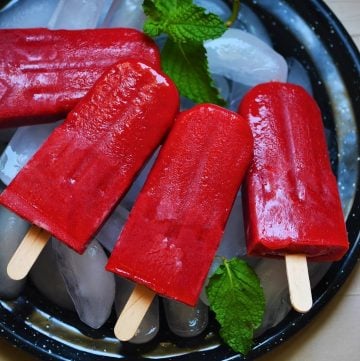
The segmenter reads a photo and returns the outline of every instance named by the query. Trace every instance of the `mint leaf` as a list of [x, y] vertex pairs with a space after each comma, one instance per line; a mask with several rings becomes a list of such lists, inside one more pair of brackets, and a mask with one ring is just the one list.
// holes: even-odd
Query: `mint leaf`
[[213, 82], [209, 73], [206, 55], [206, 51], [202, 44], [180, 43], [176, 43], [168, 38], [161, 53], [162, 65], [164, 72], [167, 73], [177, 86], [181, 94], [194, 101], [200, 103], [210, 102], [220, 105], [224, 105], [225, 101], [220, 97], [217, 88], [214, 87]]
[[149, 19], [145, 21], [143, 28], [144, 33], [151, 37], [155, 37], [159, 35], [163, 32], [162, 28], [157, 21], [154, 21]]
[[165, 4], [173, 4], [173, 1], [169, 1], [165, 2], [161, 0], [153, 1], [155, 0], [144, 0], [143, 4], [143, 8], [144, 12], [147, 16], [147, 18], [144, 24], [144, 28], [143, 29], [145, 33], [152, 37], [155, 37], [159, 35], [163, 32], [162, 21], [166, 16], [166, 14], [169, 10]]
[[219, 96], [218, 90], [214, 87], [212, 79], [209, 73], [206, 52], [202, 41], [221, 36], [226, 29], [224, 24], [219, 17], [214, 14], [206, 13], [204, 9], [193, 4], [192, 0], [144, 0], [143, 7], [147, 19], [144, 25], [144, 32], [153, 37], [166, 33], [169, 37], [162, 52], [162, 63], [164, 71], [170, 76], [177, 86], [181, 94], [198, 103], [210, 102], [220, 105], [225, 105], [225, 101]]
[[189, 0], [145, 0], [143, 4], [144, 11], [148, 18], [144, 25], [144, 32], [153, 37], [163, 33], [168, 34], [170, 38], [176, 42], [201, 42], [208, 39], [213, 39], [219, 37], [225, 32], [226, 26], [217, 15], [210, 13], [206, 13], [205, 9], [195, 5]]
[[153, 0], [144, 0], [142, 5], [144, 12], [148, 17], [155, 18], [159, 19], [160, 18], [157, 14], [158, 10]]
[[234, 351], [246, 354], [251, 350], [253, 337], [253, 333], [261, 324], [265, 308], [265, 299], [263, 291], [258, 278], [254, 271], [248, 266], [246, 262], [236, 258], [229, 261], [225, 259], [210, 279], [209, 283], [206, 289], [211, 309], [215, 312], [216, 318], [221, 327], [220, 331], [220, 335], [223, 339]]
[[194, 5], [188, 6], [185, 5], [178, 8], [178, 10], [166, 24], [166, 31], [172, 39], [179, 42], [194, 41], [201, 42], [208, 39], [213, 39], [222, 35], [226, 29], [225, 25], [217, 15], [210, 13], [206, 14], [204, 9]]

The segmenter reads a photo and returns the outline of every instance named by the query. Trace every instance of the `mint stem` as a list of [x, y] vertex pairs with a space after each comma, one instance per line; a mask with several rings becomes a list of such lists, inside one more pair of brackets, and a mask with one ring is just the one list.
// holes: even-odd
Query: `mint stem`
[[240, 10], [240, 0], [233, 0], [233, 2], [232, 13], [230, 17], [225, 23], [226, 26], [229, 27], [235, 22], [238, 16], [238, 14]]
[[226, 258], [224, 258], [223, 261], [225, 267], [230, 281], [231, 287], [232, 291], [234, 287], [234, 285], [232, 275], [229, 264]]

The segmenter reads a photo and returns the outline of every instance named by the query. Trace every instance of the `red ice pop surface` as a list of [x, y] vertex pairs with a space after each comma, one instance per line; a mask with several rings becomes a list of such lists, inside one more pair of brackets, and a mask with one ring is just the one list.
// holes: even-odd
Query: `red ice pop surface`
[[53, 132], [45, 143], [15, 178], [0, 196], [0, 203], [36, 225], [48, 231], [69, 246], [80, 253], [84, 251], [86, 245], [131, 184], [135, 176], [144, 163], [159, 144], [172, 124], [178, 109], [178, 93], [171, 81], [161, 73], [138, 61], [127, 61], [113, 66], [98, 80], [94, 86], [67, 117], [64, 123]]
[[266, 83], [253, 88], [245, 97], [239, 108], [240, 114], [248, 120], [254, 137], [254, 159], [251, 165], [245, 182], [244, 193], [245, 223], [246, 227], [248, 254], [259, 256], [281, 256], [292, 253], [303, 254], [311, 260], [318, 261], [332, 261], [340, 259], [348, 249], [348, 243], [346, 229], [335, 177], [332, 172], [327, 149], [320, 110], [314, 100], [299, 86], [280, 83]]
[[107, 68], [122, 59], [129, 58], [140, 58], [144, 62], [160, 70], [160, 59], [156, 45], [151, 39], [136, 30], [120, 28], [118, 29], [70, 30], [26, 29], [0, 29], [0, 128], [45, 122], [55, 120], [65, 116], [84, 95]]
[[214, 105], [204, 105], [197, 106], [179, 115], [150, 173], [108, 262], [107, 269], [113, 272], [149, 287], [157, 293], [183, 302], [190, 305], [195, 305], [218, 246], [235, 197], [252, 155], [252, 138], [248, 124], [237, 114]]

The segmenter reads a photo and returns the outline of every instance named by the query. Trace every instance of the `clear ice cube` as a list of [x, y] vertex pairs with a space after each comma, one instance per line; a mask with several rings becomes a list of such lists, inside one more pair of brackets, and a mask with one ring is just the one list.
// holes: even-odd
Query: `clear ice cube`
[[252, 86], [269, 81], [286, 81], [288, 71], [286, 62], [282, 56], [273, 50], [270, 46], [254, 36], [242, 30], [230, 28], [220, 37], [213, 40], [209, 40], [204, 43], [207, 53], [210, 71], [214, 74], [222, 75], [234, 81], [247, 85]]
[[143, 0], [114, 0], [106, 17], [103, 24], [104, 27], [121, 27], [132, 28], [142, 30], [145, 19], [145, 15], [143, 11], [142, 6]]
[[108, 259], [102, 247], [97, 241], [93, 240], [82, 255], [77, 253], [55, 239], [53, 239], [53, 245], [59, 269], [64, 279], [69, 294], [74, 303], [75, 307], [80, 319], [89, 326], [95, 329], [100, 328], [106, 321], [111, 313], [115, 295], [115, 280], [113, 274], [104, 270]]
[[[128, 342], [136, 344], [140, 344], [148, 342], [154, 338], [157, 334], [159, 330], [159, 298], [156, 296], [153, 301], [143, 319], [133, 338]], [[115, 306], [118, 317], [119, 316], [130, 296], [135, 286], [133, 282], [120, 277], [116, 277], [116, 289]]]
[[7, 186], [17, 174], [35, 153], [45, 141], [51, 133], [61, 122], [56, 122], [54, 123], [19, 127], [4, 150], [0, 157], [0, 180]]
[[95, 28], [102, 14], [104, 3], [105, 5], [105, 0], [60, 0], [49, 22], [48, 27], [55, 29], [78, 29]]
[[204, 331], [208, 323], [208, 308], [200, 299], [196, 307], [191, 307], [180, 302], [164, 298], [163, 301], [167, 323], [171, 331], [175, 334], [181, 337], [191, 337], [199, 335], [200, 333]]
[[0, 13], [0, 28], [28, 28], [47, 27], [49, 20], [53, 13], [57, 5], [58, 0], [22, 0], [17, 2], [6, 10]]
[[25, 279], [17, 281], [10, 278], [7, 273], [7, 266], [10, 260], [26, 233], [29, 227], [28, 223], [12, 212], [1, 206], [0, 207], [0, 279], [0, 298], [14, 298], [18, 296], [22, 290], [25, 283]]
[[53, 249], [51, 240], [49, 241], [35, 263], [30, 272], [30, 277], [35, 286], [39, 291], [41, 293], [52, 302], [60, 307], [70, 310], [75, 311], [74, 304], [67, 290], [66, 285], [59, 269], [56, 258], [56, 255]]

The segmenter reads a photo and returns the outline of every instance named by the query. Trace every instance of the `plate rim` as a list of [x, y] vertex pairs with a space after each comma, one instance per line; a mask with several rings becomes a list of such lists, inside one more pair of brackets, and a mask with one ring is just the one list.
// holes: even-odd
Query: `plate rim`
[[[283, 322], [271, 329], [272, 336], [269, 338], [268, 331], [263, 336], [257, 339], [258, 342], [250, 353], [245, 357], [232, 351], [227, 346], [222, 345], [216, 349], [216, 354], [214, 360], [226, 359], [237, 360], [252, 360], [265, 354], [282, 344], [299, 332], [321, 311], [338, 292], [350, 275], [358, 261], [360, 256], [360, 229], [351, 229], [351, 236], [354, 240], [349, 251], [343, 259], [333, 264], [324, 277], [330, 278], [328, 286], [325, 290], [320, 290], [312, 308], [307, 314], [298, 314], [295, 318], [295, 326], [290, 324], [283, 325]], [[330, 8], [323, 0], [307, 0], [311, 8], [316, 10], [334, 29], [337, 36], [346, 46], [347, 52], [347, 56], [351, 57], [353, 63], [360, 74], [360, 52], [351, 36], [339, 19]], [[32, 342], [18, 334], [10, 327], [3, 323], [3, 319], [0, 317], [0, 337], [5, 339], [10, 343], [44, 360], [68, 360], [68, 359], [54, 353], [49, 353], [47, 349], [33, 344]], [[359, 165], [360, 161], [358, 161], [358, 175], [356, 193], [352, 208], [356, 206], [360, 208], [360, 178]], [[194, 356], [191, 355], [175, 356], [174, 359], [179, 361], [186, 360]], [[358, 213], [355, 219], [349, 217], [346, 223], [356, 222], [360, 222], [360, 217]], [[126, 360], [143, 360], [145, 359], [130, 355], [122, 359]], [[206, 360], [213, 357], [209, 355], [202, 359]], [[1, 312], [7, 311], [0, 305]], [[96, 359], [96, 355], [91, 355], [91, 359]], [[291, 4], [292, 0], [286, 0], [287, 3]], [[273, 344], [269, 348], [269, 340]], [[329, 277], [329, 275], [333, 276], [334, 272], [336, 277]], [[98, 358], [103, 360], [103, 355]], [[85, 352], [84, 356], [90, 354]]]

